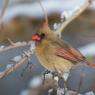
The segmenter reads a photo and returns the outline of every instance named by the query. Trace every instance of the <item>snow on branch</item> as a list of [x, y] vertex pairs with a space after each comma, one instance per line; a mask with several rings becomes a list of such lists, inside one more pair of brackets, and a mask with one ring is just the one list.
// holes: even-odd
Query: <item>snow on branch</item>
[[92, 0], [85, 0], [85, 2], [80, 5], [82, 6], [78, 6], [78, 5], [72, 10], [68, 12], [63, 12], [62, 15], [64, 16], [66, 20], [62, 22], [64, 23], [61, 24], [61, 28], [60, 26], [56, 33], [59, 34], [63, 31], [68, 24], [82, 13], [90, 4], [90, 1]]
[[28, 42], [15, 42], [17, 43], [12, 42], [9, 38], [8, 40], [10, 43], [10, 45], [5, 47], [6, 46], [2, 46], [1, 44], [0, 49], [0, 53], [3, 52], [13, 49], [26, 46], [30, 46], [31, 45], [31, 41], [27, 43]]
[[[31, 59], [33, 53], [34, 53], [35, 45], [34, 42], [31, 42], [31, 47], [30, 47], [30, 50], [26, 51], [23, 52], [23, 54], [21, 56], [17, 56], [12, 59], [12, 62], [14, 62], [13, 64], [10, 65], [9, 63], [8, 65], [6, 66], [6, 69], [4, 71], [0, 72], [0, 79], [10, 74], [11, 73], [21, 66], [22, 64], [28, 63], [28, 61]], [[20, 44], [17, 44], [17, 43], [13, 44], [13, 46], [12, 45], [6, 48], [3, 51], [9, 50], [10, 49], [18, 47], [23, 46], [27, 44], [22, 44], [20, 43]], [[2, 52], [2, 51], [1, 51]], [[15, 64], [14, 63], [15, 63]]]

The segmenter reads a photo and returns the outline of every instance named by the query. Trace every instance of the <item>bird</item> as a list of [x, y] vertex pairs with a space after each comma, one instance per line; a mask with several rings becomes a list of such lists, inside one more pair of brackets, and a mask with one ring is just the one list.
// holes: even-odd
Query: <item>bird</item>
[[75, 65], [81, 64], [85, 64], [89, 66], [94, 68], [95, 66], [95, 64], [92, 64], [88, 62], [85, 56], [83, 56], [83, 54], [77, 49], [72, 46], [62, 39], [54, 32], [49, 28], [47, 24], [43, 24], [43, 28], [39, 29], [41, 30], [37, 32], [33, 35], [35, 36], [32, 36], [32, 40], [35, 41], [36, 47], [35, 49], [35, 53], [38, 59], [42, 66], [44, 66], [47, 70], [52, 71], [57, 71], [59, 73], [69, 72], [71, 68], [72, 69]]

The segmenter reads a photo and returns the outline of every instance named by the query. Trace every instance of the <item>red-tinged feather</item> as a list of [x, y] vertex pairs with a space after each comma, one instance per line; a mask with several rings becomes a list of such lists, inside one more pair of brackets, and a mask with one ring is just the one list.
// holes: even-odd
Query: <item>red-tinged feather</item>
[[70, 53], [78, 59], [82, 61], [86, 58], [77, 50], [71, 47], [70, 46], [69, 51]]
[[[83, 63], [85, 62], [85, 57], [80, 53], [81, 52], [71, 46], [62, 40], [59, 39], [59, 40], [58, 40], [54, 43], [56, 46], [59, 46], [56, 48], [56, 51], [55, 51], [57, 56], [57, 55], [63, 58], [68, 59], [70, 61], [78, 63], [77, 62], [83, 62]], [[59, 48], [58, 48], [59, 47]]]
[[56, 52], [55, 53], [56, 55], [65, 59], [72, 62], [77, 62], [79, 60], [77, 58], [67, 51], [65, 49], [61, 48], [56, 48]]

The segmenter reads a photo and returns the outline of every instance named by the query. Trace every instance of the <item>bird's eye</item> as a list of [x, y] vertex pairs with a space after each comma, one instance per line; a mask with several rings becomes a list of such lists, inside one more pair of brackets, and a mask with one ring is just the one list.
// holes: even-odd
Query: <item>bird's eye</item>
[[43, 32], [40, 36], [42, 40], [45, 36], [45, 35]]

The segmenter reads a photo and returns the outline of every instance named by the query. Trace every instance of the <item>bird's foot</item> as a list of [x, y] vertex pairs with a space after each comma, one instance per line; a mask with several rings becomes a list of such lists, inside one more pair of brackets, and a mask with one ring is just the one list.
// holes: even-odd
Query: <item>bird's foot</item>
[[58, 86], [61, 88], [65, 87], [64, 86], [64, 79], [60, 73], [56, 72], [52, 72], [53, 80], [55, 77], [59, 77], [58, 78], [57, 82], [58, 80]]
[[43, 73], [43, 85], [46, 79], [46, 74], [48, 74], [52, 72], [48, 70], [45, 70]]
[[54, 80], [54, 77], [59, 77], [59, 76], [58, 72], [50, 72], [52, 73], [52, 77]]
[[64, 78], [60, 77], [59, 76], [58, 85], [60, 88], [64, 88]]
[[53, 78], [54, 80], [55, 77], [59, 77], [58, 78], [57, 82], [58, 80], [58, 86], [61, 92], [61, 90], [65, 93], [61, 95], [65, 95], [67, 90], [66, 88], [66, 84], [67, 84], [64, 78], [61, 73], [56, 72], [52, 72]]
[[64, 77], [60, 76], [59, 75], [58, 86], [61, 92], [62, 89], [63, 94], [61, 95], [66, 95], [67, 89], [67, 83], [64, 79]]

